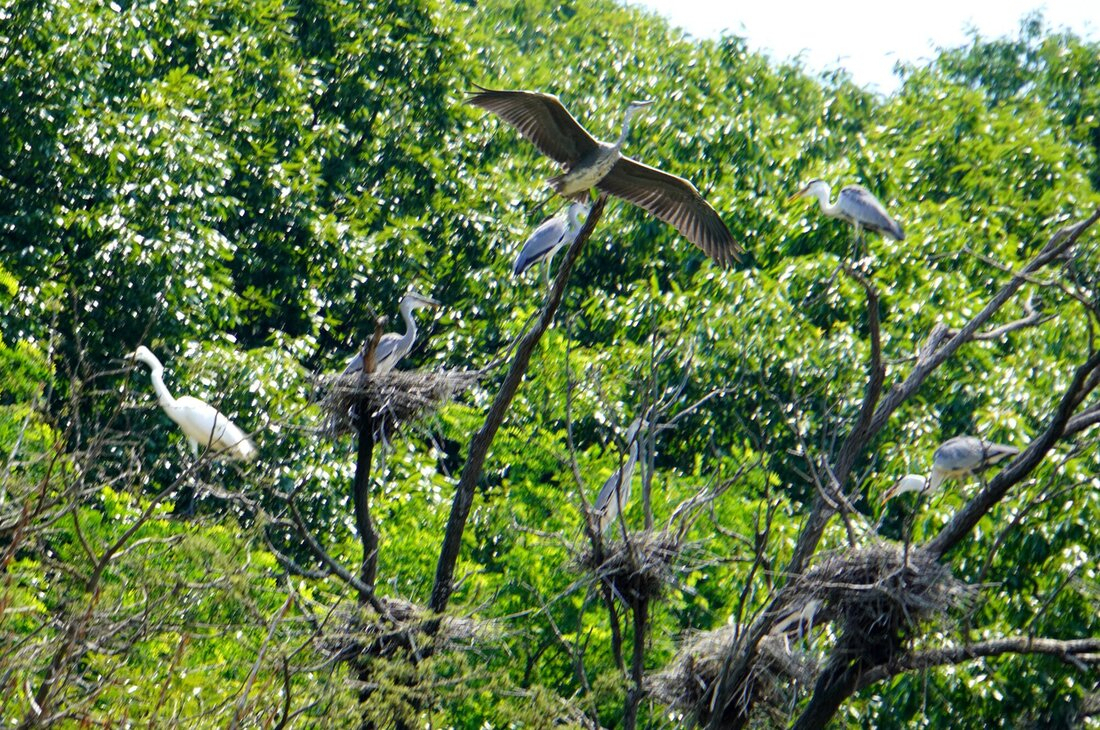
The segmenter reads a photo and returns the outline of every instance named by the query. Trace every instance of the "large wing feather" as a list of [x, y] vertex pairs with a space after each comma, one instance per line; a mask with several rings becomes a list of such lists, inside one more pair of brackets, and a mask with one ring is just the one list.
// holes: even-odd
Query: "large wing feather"
[[689, 181], [623, 156], [598, 184], [598, 188], [637, 205], [675, 228], [691, 242], [722, 266], [729, 266], [731, 259], [739, 260], [743, 249], [736, 243], [722, 219]]
[[475, 85], [478, 91], [468, 96], [467, 103], [490, 111], [504, 119], [543, 153], [563, 165], [571, 166], [598, 148], [598, 143], [565, 108], [556, 96], [537, 92], [525, 91], [506, 91], [489, 89]]

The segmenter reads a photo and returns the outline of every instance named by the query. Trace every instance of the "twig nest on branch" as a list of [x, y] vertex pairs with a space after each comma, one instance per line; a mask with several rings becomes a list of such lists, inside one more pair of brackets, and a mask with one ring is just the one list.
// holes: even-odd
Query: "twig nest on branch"
[[481, 374], [477, 371], [426, 371], [391, 371], [387, 373], [364, 375], [358, 372], [346, 375], [326, 375], [319, 378], [318, 383], [324, 394], [321, 400], [322, 411], [326, 419], [325, 427], [333, 437], [354, 430], [353, 413], [363, 412], [377, 426], [381, 426], [385, 432], [392, 432], [403, 424], [434, 412], [475, 383]]
[[674, 564], [684, 548], [675, 535], [662, 531], [649, 531], [634, 533], [628, 533], [625, 540], [604, 541], [601, 560], [591, 547], [579, 556], [577, 562], [580, 568], [611, 587], [614, 594], [629, 604], [658, 597], [674, 575]]
[[907, 552], [901, 544], [884, 542], [830, 555], [814, 567], [793, 580], [781, 613], [794, 615], [811, 605], [816, 605], [814, 622], [835, 621], [850, 636], [863, 634], [869, 644], [877, 644], [885, 638], [892, 638], [902, 629], [943, 614], [972, 595], [971, 587], [954, 578], [948, 569], [919, 548], [911, 546]]
[[[733, 626], [724, 626], [716, 630], [693, 633], [687, 636], [671, 665], [664, 671], [647, 677], [647, 687], [654, 697], [670, 707], [687, 711], [696, 708], [719, 677], [734, 645], [742, 634]], [[767, 706], [775, 708], [786, 707], [796, 690], [796, 686], [810, 684], [817, 671], [816, 660], [806, 652], [793, 651], [782, 636], [768, 635], [761, 641], [759, 654], [753, 670], [753, 690], [761, 694]]]
[[340, 629], [324, 636], [322, 643], [327, 650], [342, 661], [356, 662], [399, 655], [416, 661], [445, 650], [468, 650], [476, 648], [481, 641], [494, 635], [493, 627], [488, 623], [467, 617], [434, 614], [426, 608], [401, 598], [383, 597], [379, 599], [384, 611], [384, 616], [368, 607], [346, 612]]

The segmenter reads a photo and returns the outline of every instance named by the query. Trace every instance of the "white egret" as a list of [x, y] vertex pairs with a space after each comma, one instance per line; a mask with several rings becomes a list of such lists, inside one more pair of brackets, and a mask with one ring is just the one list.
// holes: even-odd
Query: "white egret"
[[904, 240], [904, 233], [901, 226], [889, 215], [883, 205], [865, 188], [859, 185], [848, 185], [841, 190], [835, 203], [830, 203], [831, 187], [828, 183], [820, 179], [813, 179], [787, 200], [792, 202], [805, 196], [816, 197], [823, 213], [827, 216], [844, 220], [853, 225], [856, 245], [860, 243], [862, 230], [867, 230], [879, 233], [899, 241]]
[[628, 446], [628, 455], [626, 461], [606, 480], [593, 505], [593, 511], [597, 518], [597, 529], [602, 533], [606, 533], [607, 529], [617, 521], [619, 515], [631, 499], [631, 482], [634, 470], [639, 457], [639, 431], [643, 421], [639, 418], [633, 421], [627, 430], [626, 439]]
[[170, 394], [163, 380], [164, 366], [146, 346], [140, 346], [126, 357], [150, 366], [152, 384], [160, 405], [170, 419], [178, 425], [190, 441], [193, 453], [197, 456], [200, 445], [219, 453], [223, 452], [236, 459], [250, 461], [257, 457], [258, 451], [253, 443], [240, 428], [214, 407], [197, 398], [186, 396], [175, 398]]
[[[389, 333], [382, 336], [375, 351], [376, 364], [374, 374], [382, 374], [390, 372], [400, 360], [412, 350], [417, 334], [417, 327], [412, 314], [413, 310], [425, 307], [439, 306], [440, 302], [432, 298], [410, 290], [400, 300], [399, 309], [406, 326], [405, 334]], [[347, 375], [363, 370], [363, 355], [360, 351], [348, 363], [343, 374]]]
[[515, 261], [512, 272], [513, 276], [520, 276], [526, 270], [540, 261], [546, 261], [546, 274], [548, 279], [552, 259], [558, 250], [571, 244], [582, 228], [580, 216], [589, 214], [589, 206], [582, 203], [572, 202], [566, 210], [544, 221], [532, 234], [525, 243]]
[[621, 148], [628, 135], [632, 119], [651, 105], [653, 101], [633, 101], [626, 108], [620, 137], [613, 143], [597, 141], [571, 115], [556, 96], [537, 92], [493, 90], [478, 86], [479, 91], [469, 97], [468, 102], [498, 115], [545, 154], [560, 164], [565, 172], [546, 181], [557, 193], [571, 200], [586, 202], [592, 188], [617, 196], [641, 208], [674, 227], [691, 242], [722, 266], [728, 266], [732, 258], [738, 260], [742, 251], [717, 213], [687, 180], [643, 164], [621, 154]]
[[880, 503], [884, 503], [900, 494], [913, 491], [930, 493], [936, 491], [946, 479], [954, 478], [958, 479], [978, 472], [1020, 452], [1016, 447], [988, 442], [976, 437], [963, 435], [952, 438], [940, 445], [934, 453], [931, 473], [927, 478], [921, 475], [910, 474], [901, 478], [880, 497]]

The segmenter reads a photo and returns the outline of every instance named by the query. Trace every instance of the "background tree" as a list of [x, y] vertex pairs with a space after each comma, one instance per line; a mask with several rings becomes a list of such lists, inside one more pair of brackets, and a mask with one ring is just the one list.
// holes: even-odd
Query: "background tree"
[[[900, 91], [884, 99], [855, 87], [842, 71], [818, 78], [750, 51], [743, 40], [691, 41], [653, 17], [609, 3], [437, 3], [23, 3], [0, 3], [0, 559], [0, 715], [20, 723], [286, 726], [363, 721], [359, 691], [370, 689], [366, 721], [465, 727], [521, 725], [819, 724], [1013, 726], [1095, 722], [1097, 582], [1100, 452], [1096, 447], [1097, 234], [1088, 222], [1097, 206], [1096, 44], [1028, 19], [1017, 38], [973, 40], [904, 75]], [[721, 273], [671, 229], [630, 206], [609, 203], [576, 262], [551, 325], [534, 348], [472, 486], [444, 615], [428, 615], [446, 526], [470, 444], [545, 298], [541, 284], [510, 279], [511, 256], [548, 209], [535, 213], [550, 167], [502, 124], [460, 104], [469, 83], [553, 91], [597, 134], [609, 133], [630, 98], [663, 99], [629, 141], [633, 154], [694, 181], [753, 259]], [[406, 367], [486, 371], [468, 393], [396, 434], [374, 460], [370, 493], [379, 544], [375, 593], [384, 611], [356, 606], [362, 550], [350, 496], [355, 457], [348, 439], [327, 437], [313, 374], [338, 370], [411, 284], [445, 302]], [[646, 608], [614, 595], [584, 529], [583, 504], [620, 462], [620, 435], [637, 413], [676, 392], [624, 516], [631, 540], [608, 539], [611, 551], [679, 534]], [[856, 627], [845, 596], [812, 593], [813, 580], [871, 549], [885, 566], [902, 544], [922, 556], [917, 575], [970, 596], [923, 621], [891, 623], [882, 654], [850, 661]], [[262, 458], [247, 470], [193, 458], [121, 355], [145, 343], [170, 364], [167, 379], [253, 430]], [[1019, 446], [1025, 453], [990, 480], [879, 510], [874, 500], [899, 474], [923, 470], [938, 442], [963, 431]], [[907, 241], [872, 240], [866, 266], [844, 272], [850, 231], [784, 199], [809, 177], [866, 184], [899, 216]], [[724, 678], [699, 690], [724, 701], [694, 705], [660, 691], [703, 646]], [[370, 657], [368, 688], [342, 650], [397, 622], [420, 643]], [[184, 485], [200, 495], [193, 518], [172, 517], [171, 503]], [[825, 604], [813, 621], [780, 624], [814, 597]]]

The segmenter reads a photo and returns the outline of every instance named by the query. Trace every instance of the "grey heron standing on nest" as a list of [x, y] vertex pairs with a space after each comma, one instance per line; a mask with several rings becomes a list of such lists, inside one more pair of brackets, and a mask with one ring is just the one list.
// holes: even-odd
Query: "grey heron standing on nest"
[[513, 266], [512, 276], [520, 276], [524, 271], [541, 261], [546, 261], [546, 277], [549, 277], [550, 263], [558, 250], [571, 244], [583, 226], [579, 216], [587, 215], [590, 207], [582, 203], [572, 202], [566, 210], [544, 221], [532, 234], [524, 244]]
[[807, 196], [816, 197], [823, 214], [846, 221], [854, 227], [854, 244], [857, 249], [862, 241], [861, 234], [863, 230], [876, 232], [899, 241], [904, 240], [904, 233], [902, 228], [888, 213], [885, 208], [870, 191], [859, 185], [848, 185], [841, 189], [834, 204], [830, 203], [831, 187], [828, 183], [820, 179], [813, 179], [798, 192], [788, 198], [788, 203]]
[[631, 482], [636, 464], [639, 458], [641, 418], [637, 418], [630, 425], [626, 434], [626, 441], [628, 445], [628, 455], [626, 461], [606, 480], [593, 505], [593, 512], [597, 519], [597, 529], [602, 533], [606, 533], [607, 529], [616, 522], [620, 514], [631, 498]]
[[881, 504], [903, 493], [914, 491], [922, 493], [930, 493], [936, 491], [946, 479], [953, 478], [959, 479], [976, 473], [1020, 452], [1016, 447], [988, 442], [976, 437], [968, 436], [957, 436], [946, 441], [938, 447], [934, 453], [931, 473], [927, 478], [922, 475], [910, 474], [903, 477], [888, 489], [880, 498]]
[[674, 227], [691, 242], [722, 266], [728, 266], [743, 250], [735, 241], [722, 220], [691, 183], [684, 179], [638, 162], [622, 155], [621, 149], [629, 133], [631, 120], [650, 106], [653, 101], [633, 101], [626, 108], [620, 135], [614, 143], [598, 141], [587, 132], [566, 109], [556, 96], [539, 92], [493, 90], [478, 86], [478, 91], [470, 95], [468, 102], [498, 115], [538, 148], [544, 154], [560, 164], [565, 172], [548, 180], [548, 184], [559, 194], [571, 200], [586, 202], [592, 188], [617, 196], [641, 208]]
[[152, 384], [159, 404], [170, 419], [178, 425], [189, 440], [193, 453], [197, 456], [200, 445], [218, 453], [224, 453], [237, 460], [252, 461], [258, 454], [256, 447], [243, 431], [218, 410], [200, 399], [189, 396], [172, 397], [163, 380], [164, 367], [157, 357], [145, 346], [140, 346], [126, 357], [131, 360], [139, 361], [149, 366]]
[[[417, 325], [411, 313], [418, 308], [441, 306], [437, 300], [414, 291], [409, 291], [400, 300], [399, 309], [406, 327], [405, 334], [389, 333], [382, 336], [375, 350], [375, 365], [374, 374], [385, 374], [392, 370], [397, 363], [412, 350], [417, 334]], [[359, 352], [347, 365], [344, 371], [344, 375], [360, 372], [363, 368], [363, 353]]]

